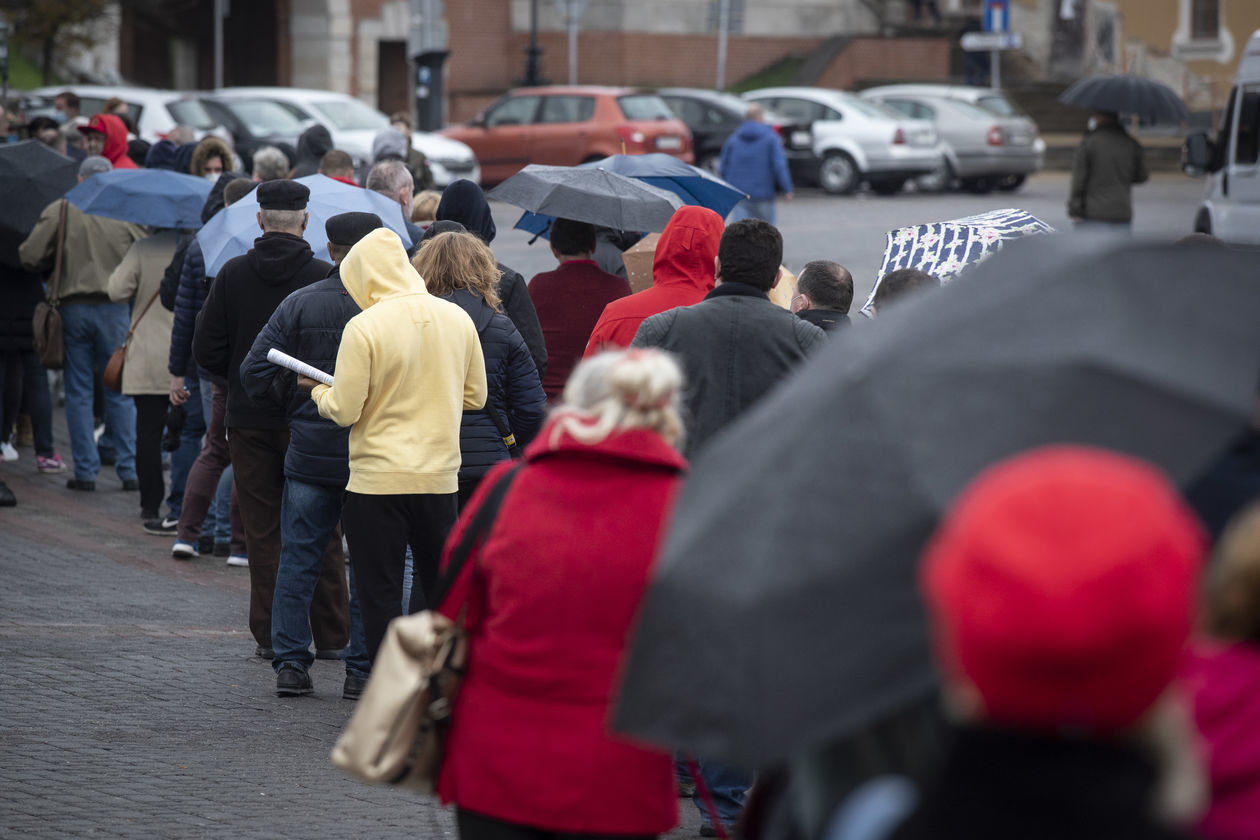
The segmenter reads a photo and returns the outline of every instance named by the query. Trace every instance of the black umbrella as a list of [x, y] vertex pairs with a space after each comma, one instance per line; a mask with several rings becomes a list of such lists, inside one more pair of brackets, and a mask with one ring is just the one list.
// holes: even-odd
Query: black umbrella
[[582, 221], [619, 230], [640, 231], [662, 231], [674, 212], [684, 203], [675, 193], [600, 168], [529, 165], [488, 192], [487, 196], [539, 214]]
[[1147, 121], [1177, 123], [1189, 120], [1190, 116], [1188, 110], [1178, 95], [1165, 85], [1143, 77], [1128, 75], [1102, 75], [1079, 80], [1059, 96], [1059, 101], [1065, 104], [1100, 111], [1134, 114]]
[[1255, 277], [1255, 255], [1216, 249], [1108, 244], [1076, 237], [1042, 236], [1018, 241], [950, 286], [926, 293], [838, 336], [786, 384], [703, 450], [681, 495], [635, 635], [614, 725], [619, 731], [751, 768], [773, 765], [803, 749], [849, 733], [921, 697], [935, 686], [924, 616], [915, 582], [919, 551], [955, 494], [984, 467], [1031, 446], [1074, 441], [1131, 453], [1160, 465], [1179, 481], [1190, 478], [1246, 424], [1255, 401], [1260, 355], [1260, 286]]
[[16, 267], [20, 266], [18, 247], [30, 232], [43, 209], [74, 186], [77, 181], [77, 164], [69, 158], [56, 152], [40, 141], [29, 140], [14, 144], [0, 145], [0, 196], [4, 197], [0, 202], [0, 261]]

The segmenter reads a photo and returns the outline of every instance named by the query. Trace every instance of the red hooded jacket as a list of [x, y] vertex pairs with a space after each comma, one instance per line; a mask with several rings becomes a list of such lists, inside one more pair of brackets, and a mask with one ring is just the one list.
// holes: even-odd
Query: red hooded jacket
[[128, 132], [126, 126], [120, 118], [111, 114], [97, 114], [91, 118], [88, 128], [102, 132], [106, 138], [102, 155], [109, 160], [115, 169], [135, 169], [139, 167], [128, 157]]
[[712, 210], [696, 206], [684, 206], [676, 211], [664, 231], [656, 247], [653, 265], [653, 284], [651, 288], [611, 302], [606, 305], [592, 332], [583, 356], [588, 358], [606, 348], [612, 349], [629, 346], [644, 319], [673, 308], [698, 303], [715, 286], [715, 260], [724, 226], [722, 218]]

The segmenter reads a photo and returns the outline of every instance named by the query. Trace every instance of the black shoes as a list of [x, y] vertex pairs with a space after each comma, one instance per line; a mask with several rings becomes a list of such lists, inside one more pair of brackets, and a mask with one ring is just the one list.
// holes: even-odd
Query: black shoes
[[269, 661], [274, 659], [274, 650], [270, 647], [264, 647], [259, 645], [256, 646], [255, 655]]
[[278, 696], [301, 696], [313, 693], [313, 684], [308, 673], [295, 666], [285, 664], [281, 667], [277, 674], [276, 681], [276, 692]]
[[170, 536], [176, 533], [179, 519], [151, 517], [150, 521], [146, 521], [143, 526], [144, 531], [149, 534], [160, 536]]
[[347, 673], [345, 678], [342, 699], [355, 700], [360, 699], [369, 678], [351, 673]]
[[95, 491], [95, 482], [90, 480], [81, 480], [72, 478], [67, 480], [66, 485], [68, 489], [80, 491]]
[[122, 479], [122, 491], [134, 492], [139, 490], [139, 486], [138, 479]]
[[319, 660], [342, 660], [342, 650], [338, 649], [317, 649], [315, 657]]
[[17, 500], [11, 489], [4, 482], [0, 481], [0, 507], [13, 507], [17, 505]]

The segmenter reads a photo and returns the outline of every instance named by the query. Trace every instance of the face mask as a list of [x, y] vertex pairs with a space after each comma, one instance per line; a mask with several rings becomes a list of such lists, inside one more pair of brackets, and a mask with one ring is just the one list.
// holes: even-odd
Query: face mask
[[206, 173], [201, 176], [208, 181], [213, 184], [217, 181], [221, 174], [222, 173]]
[[65, 112], [59, 110], [55, 110], [52, 115], [53, 119], [60, 125], [63, 125], [69, 120]]

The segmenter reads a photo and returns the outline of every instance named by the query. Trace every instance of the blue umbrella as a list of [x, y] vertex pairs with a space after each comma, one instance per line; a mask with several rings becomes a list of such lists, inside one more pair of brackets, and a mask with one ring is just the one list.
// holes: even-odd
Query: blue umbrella
[[[309, 218], [304, 237], [319, 258], [329, 260], [325, 221], [332, 216], [347, 212], [366, 212], [376, 214], [386, 226], [398, 234], [408, 249], [412, 243], [404, 225], [400, 204], [381, 194], [337, 181], [316, 173], [296, 180], [311, 189], [307, 208]], [[259, 207], [255, 190], [217, 214], [196, 234], [205, 258], [207, 276], [214, 276], [228, 260], [246, 253], [252, 248], [256, 238], [262, 235], [256, 217]]]
[[132, 170], [122, 169], [100, 173], [88, 178], [64, 195], [71, 203], [84, 213], [160, 228], [198, 228], [201, 224], [201, 212], [212, 185], [205, 179], [168, 170]]
[[[746, 194], [706, 170], [687, 164], [670, 155], [659, 153], [639, 155], [619, 154], [582, 164], [582, 167], [599, 168], [639, 180], [678, 195], [684, 204], [701, 206], [713, 210], [724, 218]], [[513, 227], [547, 238], [550, 224], [555, 218], [526, 211]]]

